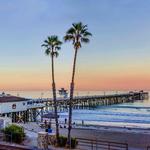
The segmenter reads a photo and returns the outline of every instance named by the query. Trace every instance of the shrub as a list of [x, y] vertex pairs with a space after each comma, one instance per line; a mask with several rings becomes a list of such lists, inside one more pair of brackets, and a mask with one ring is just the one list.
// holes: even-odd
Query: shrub
[[61, 147], [65, 147], [67, 142], [67, 137], [61, 136], [59, 138], [59, 146]]
[[[59, 138], [59, 146], [61, 147], [65, 147], [67, 143], [67, 137], [61, 136]], [[78, 143], [76, 139], [77, 138], [71, 138], [71, 148], [76, 148], [76, 147]]]
[[78, 146], [78, 140], [77, 142], [76, 138], [71, 138], [71, 148], [76, 148], [77, 144]]
[[21, 143], [24, 139], [25, 135], [24, 130], [22, 127], [12, 124], [14, 125], [10, 125], [3, 130], [3, 131], [5, 135], [5, 140], [10, 142]]

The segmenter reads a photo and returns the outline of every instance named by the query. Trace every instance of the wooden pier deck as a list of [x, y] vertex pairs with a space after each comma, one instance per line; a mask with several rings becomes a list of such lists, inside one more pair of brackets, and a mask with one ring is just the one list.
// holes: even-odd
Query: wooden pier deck
[[[137, 100], [141, 100], [148, 99], [149, 95], [148, 96], [148, 92], [141, 91], [139, 92], [131, 92], [119, 94], [103, 95], [84, 96], [75, 96], [72, 101], [73, 108], [77, 109], [80, 108], [94, 108], [98, 106], [104, 106], [116, 104], [131, 102], [133, 102]], [[57, 103], [58, 109], [63, 110], [68, 108], [69, 100], [69, 98], [57, 98]], [[46, 105], [46, 107], [53, 107], [54, 103], [52, 98], [48, 99], [42, 99], [42, 100]]]

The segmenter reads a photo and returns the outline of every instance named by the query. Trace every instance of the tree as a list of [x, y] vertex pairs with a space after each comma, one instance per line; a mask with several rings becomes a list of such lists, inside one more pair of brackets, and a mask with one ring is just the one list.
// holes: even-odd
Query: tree
[[53, 94], [54, 106], [55, 116], [56, 130], [56, 134], [57, 146], [59, 143], [59, 127], [58, 120], [57, 109], [56, 94], [55, 78], [54, 75], [54, 57], [58, 57], [58, 50], [62, 49], [61, 48], [62, 43], [58, 38], [56, 35], [53, 35], [49, 37], [48, 36], [47, 40], [44, 41], [44, 44], [42, 44], [42, 47], [45, 47], [45, 53], [46, 55], [51, 57], [51, 61], [52, 75], [52, 86]]
[[3, 129], [3, 133], [5, 134], [5, 140], [9, 142], [21, 143], [24, 139], [25, 137], [25, 133], [23, 128], [17, 125], [13, 124], [11, 125], [10, 125], [6, 127]]
[[74, 91], [74, 83], [75, 71], [76, 65], [77, 53], [79, 49], [80, 49], [82, 45], [80, 44], [85, 43], [89, 43], [89, 37], [93, 35], [89, 32], [88, 31], [87, 25], [83, 25], [82, 22], [78, 22], [80, 23], [73, 23], [71, 28], [67, 31], [65, 37], [64, 35], [64, 40], [65, 42], [70, 41], [71, 41], [74, 47], [75, 52], [74, 55], [73, 68], [72, 73], [72, 77], [70, 87], [70, 94], [69, 109], [69, 113], [68, 130], [68, 145], [70, 145], [71, 133], [72, 117], [72, 102]]

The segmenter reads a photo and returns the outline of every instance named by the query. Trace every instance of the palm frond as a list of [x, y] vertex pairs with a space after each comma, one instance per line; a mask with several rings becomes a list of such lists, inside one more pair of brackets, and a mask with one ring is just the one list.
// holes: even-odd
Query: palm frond
[[64, 36], [64, 40], [65, 42], [68, 41], [73, 41], [75, 37], [73, 35], [67, 34], [68, 35]]
[[48, 44], [50, 42], [48, 40], [44, 40], [44, 43]]
[[48, 47], [48, 45], [46, 44], [42, 44], [41, 47]]
[[67, 31], [65, 37], [64, 35], [64, 40], [65, 42], [69, 41], [73, 41], [73, 44], [75, 48], [80, 48], [81, 46], [82, 41], [84, 43], [88, 43], [90, 41], [88, 37], [93, 35], [89, 32], [88, 31], [88, 25], [85, 25], [81, 22], [77, 22], [79, 23], [73, 23], [71, 28]]
[[72, 23], [73, 28], [76, 29], [77, 29], [77, 23]]
[[62, 42], [58, 39], [58, 36], [54, 35], [50, 36], [47, 37], [47, 38], [41, 46], [46, 48], [45, 53], [47, 55], [49, 55], [56, 56], [57, 58], [58, 54], [57, 50], [59, 50], [61, 49]]
[[58, 40], [54, 42], [56, 43], [53, 45], [57, 46], [61, 46], [62, 44], [62, 42]]
[[48, 44], [52, 43], [53, 39], [53, 36], [50, 37], [49, 35], [47, 39], [48, 43]]
[[71, 27], [66, 33], [67, 34], [71, 34], [72, 35], [76, 33], [76, 32], [75, 28]]
[[85, 37], [91, 36], [93, 35], [89, 32], [87, 31], [83, 33], [84, 38]]
[[83, 26], [82, 22], [77, 22], [79, 23], [73, 23], [72, 26], [73, 26], [75, 30], [81, 30], [82, 26]]
[[60, 50], [62, 48], [60, 46], [56, 46], [55, 49], [56, 50]]
[[86, 24], [87, 25], [83, 25], [83, 29], [87, 29], [88, 25]]
[[50, 55], [51, 52], [49, 48], [48, 47], [45, 51], [46, 56], [47, 55]]
[[81, 38], [81, 42], [85, 43], [89, 43], [91, 41], [87, 38], [83, 37]]
[[55, 53], [54, 51], [52, 55], [55, 57], [58, 57], [59, 55], [59, 54], [56, 50]]

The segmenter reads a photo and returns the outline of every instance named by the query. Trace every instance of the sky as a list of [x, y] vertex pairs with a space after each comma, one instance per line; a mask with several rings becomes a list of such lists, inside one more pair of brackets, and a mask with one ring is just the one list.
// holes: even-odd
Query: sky
[[[80, 21], [88, 25], [88, 29], [93, 35], [90, 39], [90, 43], [82, 46], [78, 53], [75, 81], [75, 89], [78, 90], [148, 90], [150, 89], [150, 0], [91, 0], [13, 0], [0, 0], [0, 90], [47, 90], [51, 89], [51, 58], [44, 55], [44, 49], [40, 46], [46, 38], [51, 35], [58, 35], [60, 40], [63, 40], [66, 31], [70, 28], [72, 24]], [[55, 61], [55, 75], [57, 90], [61, 87], [69, 88], [71, 77], [73, 57], [74, 57], [74, 50], [71, 43], [63, 43], [62, 47], [59, 53], [59, 57]]]

